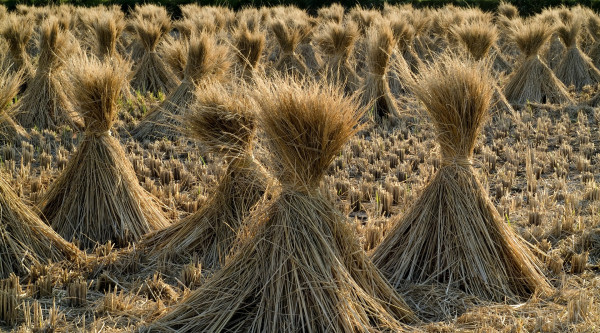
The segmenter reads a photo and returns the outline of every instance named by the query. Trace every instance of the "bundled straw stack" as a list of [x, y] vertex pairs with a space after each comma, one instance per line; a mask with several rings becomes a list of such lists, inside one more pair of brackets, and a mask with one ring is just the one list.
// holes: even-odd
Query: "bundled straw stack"
[[181, 118], [186, 112], [194, 101], [196, 88], [203, 82], [205, 83], [222, 81], [226, 76], [231, 64], [229, 59], [227, 46], [218, 45], [214, 38], [205, 33], [197, 37], [193, 37], [188, 46], [188, 54], [184, 74], [184, 78], [176, 89], [158, 107], [148, 114], [132, 132], [133, 138], [140, 141], [147, 139], [154, 140], [165, 138], [175, 140], [180, 136]]
[[417, 73], [419, 68], [423, 63], [412, 47], [415, 35], [415, 29], [408, 23], [404, 20], [395, 18], [390, 21], [390, 25], [396, 42], [396, 49], [403, 58], [405, 62], [413, 73]]
[[593, 39], [593, 43], [590, 49], [588, 54], [596, 68], [600, 67], [600, 19], [597, 15], [589, 16], [587, 28]]
[[0, 74], [0, 142], [5, 143], [12, 144], [16, 146], [20, 146], [22, 141], [28, 139], [29, 137], [28, 133], [18, 124], [13, 119], [11, 113], [7, 111], [15, 96], [17, 96], [22, 80], [20, 73], [14, 74], [7, 72]]
[[359, 78], [354, 69], [350, 64], [349, 59], [351, 55], [356, 41], [358, 37], [358, 29], [355, 23], [350, 21], [344, 24], [329, 22], [314, 36], [314, 41], [319, 49], [323, 54], [325, 59], [322, 70], [322, 75], [326, 78], [327, 82], [344, 87], [344, 91], [349, 94], [357, 90], [359, 86]]
[[12, 272], [21, 276], [28, 273], [33, 264], [44, 264], [66, 260], [74, 262], [83, 258], [82, 253], [72, 244], [66, 241], [40, 219], [18, 196], [10, 187], [11, 186], [0, 176], [0, 208], [2, 212], [0, 219], [0, 279], [8, 278]]
[[363, 98], [363, 105], [372, 106], [372, 115], [374, 119], [379, 120], [384, 118], [399, 117], [400, 114], [395, 100], [390, 91], [387, 73], [389, 68], [390, 58], [395, 45], [394, 36], [389, 24], [382, 24], [373, 27], [369, 32], [367, 38], [367, 47], [366, 68], [365, 77], [362, 83], [361, 91]]
[[254, 205], [261, 199], [266, 187], [266, 174], [253, 157], [252, 150], [256, 127], [255, 113], [251, 104], [242, 94], [233, 94], [216, 84], [203, 90], [191, 112], [186, 118], [190, 135], [198, 140], [214, 155], [223, 157], [227, 165], [227, 169], [218, 186], [200, 210], [176, 223], [143, 238], [140, 246], [147, 251], [153, 259], [166, 258], [169, 262], [188, 263], [194, 254], [200, 261], [203, 269], [215, 269], [220, 267], [224, 262], [242, 225], [242, 221]]
[[280, 190], [258, 205], [248, 219], [250, 227], [246, 235], [241, 236], [239, 246], [223, 267], [181, 302], [146, 329], [151, 332], [175, 331], [180, 332], [208, 331], [213, 332], [325, 332], [398, 331], [403, 328], [397, 320], [407, 321], [415, 320], [409, 309], [367, 258], [353, 232], [342, 216], [320, 191], [319, 184], [328, 166], [344, 144], [356, 131], [359, 118], [355, 101], [347, 98], [336, 88], [274, 80], [260, 85], [255, 96], [262, 110], [259, 116], [259, 123], [265, 132], [273, 172], [281, 184]]
[[517, 18], [518, 18], [519, 14], [518, 12], [518, 8], [512, 4], [504, 1], [501, 1], [497, 8], [497, 10], [498, 14], [503, 16], [510, 20]]
[[141, 16], [136, 18], [132, 23], [133, 28], [138, 39], [143, 44], [143, 55], [136, 65], [131, 83], [132, 88], [143, 93], [150, 92], [154, 94], [162, 93], [167, 94], [173, 90], [179, 83], [175, 75], [159, 55], [157, 51], [157, 47], [162, 37], [170, 30], [171, 24], [170, 18], [165, 13], [164, 15], [160, 15], [152, 19], [145, 19]]
[[596, 85], [600, 80], [600, 71], [594, 65], [589, 57], [583, 53], [579, 47], [579, 35], [582, 26], [578, 19], [574, 19], [571, 23], [561, 25], [557, 28], [557, 32], [564, 44], [566, 49], [555, 71], [557, 78], [561, 80], [566, 86], [574, 85], [576, 91], [580, 92], [585, 85]]
[[34, 25], [30, 17], [19, 16], [15, 14], [11, 14], [3, 19], [3, 23], [1, 27], [0, 34], [8, 43], [8, 53], [2, 68], [8, 68], [12, 72], [22, 72], [23, 74], [25, 85], [33, 76], [34, 70], [27, 52], [27, 46], [33, 34]]
[[[471, 23], [467, 23], [453, 28], [452, 33], [464, 47], [467, 51], [469, 56], [476, 61], [494, 61], [493, 67], [496, 67], [497, 56], [492, 60], [489, 59], [491, 49], [494, 45], [498, 36], [495, 27], [482, 21], [476, 21]], [[513, 113], [514, 110], [495, 81], [493, 85], [492, 110], [504, 113]]]
[[505, 95], [509, 102], [516, 104], [524, 104], [528, 102], [560, 104], [572, 101], [564, 84], [556, 77], [552, 71], [540, 58], [538, 54], [543, 45], [548, 41], [552, 32], [550, 27], [541, 22], [530, 22], [525, 24], [517, 23], [513, 29], [513, 39], [521, 51], [522, 55], [522, 59], [509, 78], [504, 90]]
[[16, 106], [16, 119], [23, 127], [43, 129], [66, 125], [76, 128], [81, 128], [80, 120], [74, 115], [72, 104], [69, 98], [69, 87], [64, 79], [62, 71], [66, 59], [74, 47], [69, 40], [67, 33], [60, 28], [57, 19], [48, 19], [42, 24], [40, 40], [40, 54], [35, 75], [30, 81], [19, 102]]
[[500, 216], [475, 174], [471, 160], [475, 144], [481, 128], [488, 115], [488, 109], [493, 92], [492, 80], [483, 64], [465, 60], [452, 59], [445, 57], [420, 74], [413, 86], [413, 92], [424, 104], [436, 128], [442, 161], [441, 167], [423, 191], [418, 199], [396, 223], [394, 228], [374, 252], [373, 260], [395, 287], [407, 282], [438, 282], [483, 298], [496, 301], [516, 300], [520, 297], [527, 297], [536, 291], [547, 292], [551, 289], [541, 271], [539, 262], [524, 242]]
[[150, 231], [159, 229], [168, 225], [160, 209], [151, 195], [143, 190], [127, 157], [118, 140], [111, 136], [110, 130], [117, 114], [117, 100], [128, 72], [117, 62], [106, 63], [90, 60], [78, 60], [72, 66], [77, 70], [71, 75], [75, 87], [74, 94], [78, 109], [85, 121], [85, 135], [78, 148], [59, 177], [50, 187], [41, 199], [39, 206], [44, 216], [52, 227], [66, 239], [77, 240], [81, 248], [90, 249], [98, 243], [102, 244], [111, 241], [118, 246], [125, 246]]
[[252, 29], [247, 26], [240, 26], [234, 33], [234, 45], [236, 49], [235, 53], [237, 61], [238, 67], [237, 71], [245, 82], [250, 82], [255, 78], [263, 51], [265, 47], [266, 39], [265, 35], [257, 29]]
[[92, 22], [92, 28], [96, 39], [94, 44], [96, 56], [102, 61], [114, 59], [120, 60], [121, 56], [117, 51], [117, 43], [125, 27], [124, 15], [120, 12], [101, 12]]
[[283, 74], [302, 77], [308, 73], [308, 69], [307, 67], [295, 51], [303, 36], [303, 31], [302, 26], [293, 23], [287, 24], [282, 20], [274, 20], [271, 24], [271, 30], [280, 47], [280, 51], [279, 58], [274, 66], [276, 70]]

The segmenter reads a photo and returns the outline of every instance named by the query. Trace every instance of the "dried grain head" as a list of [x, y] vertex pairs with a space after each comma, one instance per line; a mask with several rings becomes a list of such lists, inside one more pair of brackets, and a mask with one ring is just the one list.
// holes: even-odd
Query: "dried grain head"
[[479, 60], [485, 57], [498, 38], [498, 32], [494, 25], [493, 25], [488, 22], [478, 21], [473, 22], [453, 27], [452, 32], [456, 37], [475, 59]]
[[117, 103], [123, 87], [127, 80], [128, 72], [124, 62], [120, 61], [101, 62], [98, 60], [81, 57], [75, 60], [72, 66], [73, 70], [70, 74], [73, 84], [73, 94], [77, 109], [84, 119], [86, 129], [86, 133], [104, 133], [110, 130], [117, 114]]
[[184, 78], [192, 82], [196, 83], [200, 80], [206, 79], [221, 80], [225, 76], [231, 65], [227, 47], [223, 45], [218, 45], [213, 35], [203, 33], [198, 36], [191, 39], [188, 45], [188, 54], [185, 68], [184, 69]]
[[271, 24], [271, 29], [281, 48], [282, 52], [287, 53], [293, 53], [296, 47], [302, 38], [300, 30], [293, 27], [288, 26], [282, 19], [276, 19]]
[[266, 40], [265, 34], [257, 30], [252, 30], [243, 28], [239, 28], [234, 33], [237, 60], [244, 66], [248, 66], [252, 68], [256, 68], [260, 59], [263, 50], [265, 46]]
[[8, 42], [10, 52], [18, 52], [25, 51], [28, 43], [32, 36], [34, 25], [30, 16], [20, 16], [15, 14], [11, 14], [3, 19], [1, 34], [4, 39]]
[[436, 128], [443, 159], [450, 161], [466, 159], [471, 157], [479, 131], [488, 115], [488, 111], [493, 93], [493, 80], [485, 63], [451, 57], [446, 55], [421, 72], [412, 84], [413, 92], [425, 106]]
[[326, 22], [331, 21], [337, 23], [342, 23], [344, 15], [345, 10], [343, 6], [338, 3], [334, 3], [327, 7], [323, 7], [317, 10], [317, 14], [318, 18], [319, 18]]
[[520, 23], [521, 22], [515, 24], [512, 29], [512, 37], [517, 46], [526, 57], [535, 56], [537, 55], [542, 47], [549, 39], [553, 33], [553, 29], [548, 25], [540, 21], [532, 21], [534, 22]]
[[5, 71], [0, 76], [0, 115], [7, 106], [11, 103], [13, 99], [19, 92], [20, 86], [23, 80], [22, 75], [20, 72], [16, 74]]
[[267, 137], [267, 146], [270, 153], [272, 170], [283, 186], [302, 191], [312, 191], [318, 188], [319, 183], [328, 166], [346, 142], [358, 129], [358, 123], [362, 114], [355, 99], [346, 97], [340, 88], [308, 81], [302, 82], [286, 79], [277, 78], [259, 82], [253, 95], [261, 110], [258, 117], [260, 125]]
[[199, 15], [197, 14], [201, 11], [201, 7], [199, 4], [195, 3], [189, 3], [191, 4], [180, 5], [181, 12], [184, 19], [189, 19], [193, 17]]
[[40, 55], [38, 61], [39, 68], [54, 69], [61, 67], [63, 65], [67, 55], [73, 50], [73, 45], [69, 42], [68, 37], [65, 31], [61, 29], [57, 20], [53, 18], [51, 18], [43, 22], [40, 39]]
[[386, 73], [391, 55], [395, 44], [394, 36], [389, 24], [384, 23], [372, 27], [367, 34], [367, 46], [368, 50], [367, 59], [369, 71], [374, 74], [383, 76]]
[[600, 18], [596, 15], [590, 15], [588, 18], [588, 25], [587, 23], [588, 30], [596, 41], [600, 41]]
[[509, 19], [513, 19], [517, 17], [518, 17], [519, 13], [518, 12], [518, 8], [512, 4], [504, 1], [501, 1], [499, 5], [498, 6], [497, 10], [499, 14]]
[[395, 17], [390, 20], [390, 28], [392, 29], [393, 35], [400, 49], [403, 49], [411, 44], [414, 38], [415, 30], [406, 20]]
[[580, 20], [572, 20], [571, 22], [566, 24], [562, 24], [557, 27], [556, 31], [559, 37], [567, 48], [577, 47], [577, 40], [582, 26]]
[[419, 36], [423, 34], [428, 30], [432, 23], [432, 15], [429, 15], [429, 13], [423, 10], [414, 10], [409, 18], [410, 21], [415, 31], [415, 36]]
[[165, 7], [160, 6], [152, 4], [148, 4], [138, 5], [136, 3], [134, 10], [132, 14], [134, 18], [136, 18], [158, 22], [165, 20], [170, 20], [169, 15]]
[[148, 19], [136, 18], [132, 23], [133, 28], [136, 34], [147, 52], [154, 52], [161, 38], [170, 28], [171, 24], [169, 19], [156, 21], [146, 20]]
[[200, 141], [209, 151], [231, 157], [239, 156], [247, 152], [251, 149], [256, 130], [256, 117], [251, 100], [242, 93], [235, 95], [219, 84], [210, 84], [198, 91], [197, 98], [186, 121], [187, 125], [187, 130], [190, 136]]
[[116, 47], [118, 39], [125, 27], [125, 23], [124, 16], [121, 12], [117, 13], [100, 13], [92, 23], [92, 27], [96, 37], [97, 54], [102, 60], [106, 57], [112, 57], [116, 55]]
[[329, 55], [337, 55], [345, 58], [349, 57], [353, 49], [355, 43], [359, 35], [358, 27], [352, 21], [348, 21], [345, 25], [343, 24], [332, 22], [326, 23], [322, 29], [314, 36], [313, 40], [322, 53]]

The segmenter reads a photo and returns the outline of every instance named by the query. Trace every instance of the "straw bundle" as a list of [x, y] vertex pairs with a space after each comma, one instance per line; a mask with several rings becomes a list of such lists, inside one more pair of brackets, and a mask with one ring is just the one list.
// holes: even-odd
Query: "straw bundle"
[[358, 34], [358, 28], [353, 22], [349, 21], [345, 25], [331, 22], [326, 24], [314, 37], [314, 41], [319, 49], [324, 55], [326, 60], [323, 64], [322, 72], [328, 82], [343, 87], [345, 92], [350, 94], [358, 89], [359, 83], [359, 79], [354, 69], [350, 64], [349, 59], [352, 53]]
[[136, 19], [133, 23], [134, 30], [140, 42], [141, 41], [144, 48], [144, 52], [134, 71], [133, 78], [131, 82], [131, 86], [142, 93], [149, 92], [156, 94], [160, 92], [167, 94], [173, 90], [178, 84], [178, 80], [159, 55], [157, 51], [157, 47], [160, 40], [169, 30], [171, 25], [168, 17], [164, 17], [159, 21], [151, 21], [144, 19]]
[[588, 54], [597, 69], [600, 65], [600, 17], [595, 15], [589, 17], [588, 22], [588, 30], [592, 36], [593, 40], [593, 43]]
[[275, 69], [281, 73], [289, 75], [300, 76], [304, 76], [309, 72], [307, 67], [295, 51], [302, 38], [302, 27], [291, 23], [288, 25], [282, 20], [274, 20], [271, 25], [271, 30], [280, 47], [279, 59], [275, 65]]
[[594, 65], [589, 57], [583, 53], [579, 47], [578, 36], [580, 32], [581, 26], [580, 22], [573, 20], [572, 22], [558, 27], [557, 32], [564, 44], [565, 44], [566, 50], [557, 66], [555, 71], [557, 78], [561, 80], [566, 86], [574, 85], [576, 91], [581, 91], [585, 85], [594, 85], [600, 82], [600, 71]]
[[266, 185], [266, 174], [252, 156], [252, 144], [255, 134], [255, 117], [249, 101], [240, 94], [235, 96], [218, 86], [214, 85], [203, 90], [187, 118], [188, 130], [191, 136], [196, 138], [212, 153], [225, 159], [227, 169], [217, 188], [213, 192], [200, 210], [172, 225], [147, 236], [141, 242], [141, 248], [145, 248], [155, 263], [165, 257], [169, 262], [188, 263], [192, 257], [198, 258], [203, 269], [217, 269], [223, 264], [242, 225], [242, 221], [249, 211], [263, 195]]
[[528, 102], [547, 103], [564, 103], [572, 101], [564, 85], [554, 74], [546, 64], [542, 61], [538, 55], [541, 48], [548, 40], [552, 31], [548, 26], [540, 22], [531, 22], [524, 24], [518, 24], [513, 28], [512, 37], [522, 53], [522, 59], [509, 78], [504, 90], [506, 98], [513, 104], [524, 104]]
[[258, 69], [262, 53], [265, 47], [266, 39], [265, 34], [257, 30], [254, 31], [246, 27], [247, 28], [242, 27], [237, 29], [234, 33], [234, 43], [236, 50], [235, 54], [238, 61], [239, 73], [243, 80], [250, 83], [254, 78]]
[[256, 96], [262, 110], [258, 120], [266, 134], [274, 174], [281, 183], [281, 190], [259, 204], [248, 220], [251, 225], [247, 235], [241, 237], [239, 247], [222, 268], [169, 312], [148, 327], [149, 332], [177, 331], [182, 332], [208, 331], [213, 332], [317, 332], [400, 331], [401, 327], [396, 318], [406, 321], [415, 319], [404, 303], [367, 259], [352, 231], [341, 216], [319, 190], [319, 184], [328, 166], [344, 144], [356, 131], [360, 115], [356, 113], [356, 103], [334, 88], [275, 80], [260, 86]]
[[188, 55], [184, 72], [184, 78], [176, 89], [155, 109], [149, 113], [131, 133], [133, 138], [140, 141], [147, 139], [154, 140], [164, 138], [174, 140], [180, 136], [180, 130], [181, 118], [186, 112], [194, 101], [194, 91], [201, 81], [222, 81], [230, 67], [227, 46], [218, 45], [214, 38], [205, 33], [189, 41]]
[[511, 20], [517, 18], [518, 18], [519, 15], [518, 8], [513, 5], [513, 4], [505, 2], [506, 1], [501, 1], [497, 8], [497, 10], [498, 14], [503, 16]]
[[0, 141], [4, 143], [14, 144], [16, 146], [20, 146], [21, 142], [29, 138], [28, 133], [18, 124], [13, 119], [11, 113], [7, 112], [7, 110], [14, 97], [17, 96], [22, 80], [22, 76], [20, 73], [14, 74], [7, 72], [0, 74]]
[[[476, 61], [494, 61], [494, 67], [496, 67], [498, 58], [494, 56], [494, 60], [490, 60], [490, 51], [494, 45], [498, 37], [495, 27], [482, 21], [471, 22], [453, 28], [452, 32], [468, 52], [469, 55]], [[513, 113], [514, 110], [499, 87], [493, 82], [492, 112]]]
[[317, 17], [324, 22], [332, 22], [336, 23], [341, 24], [343, 20], [345, 10], [343, 6], [338, 3], [334, 3], [327, 7], [322, 7], [317, 10]]
[[412, 47], [415, 36], [415, 30], [409, 23], [404, 20], [394, 18], [389, 22], [396, 42], [396, 49], [398, 50], [413, 73], [417, 73], [419, 68], [423, 63]]
[[25, 83], [30, 80], [33, 75], [34, 70], [27, 53], [27, 46], [33, 34], [34, 25], [30, 17], [25, 17], [14, 14], [11, 14], [2, 20], [4, 21], [0, 31], [1, 36], [8, 42], [8, 48], [7, 57], [5, 58], [6, 64], [4, 64], [3, 68], [10, 68], [10, 72], [22, 72], [23, 74]]
[[85, 121], [86, 126], [85, 135], [78, 148], [59, 177], [50, 187], [38, 204], [44, 216], [54, 229], [66, 239], [75, 239], [82, 248], [90, 249], [98, 243], [103, 244], [110, 241], [119, 246], [125, 246], [130, 242], [138, 239], [147, 232], [165, 227], [168, 223], [151, 195], [145, 192], [139, 184], [134, 171], [118, 140], [110, 135], [110, 130], [117, 113], [117, 100], [127, 73], [117, 62], [105, 63], [83, 59], [72, 65], [76, 70], [71, 76], [75, 87], [74, 94], [78, 109]]
[[73, 49], [73, 46], [68, 39], [67, 33], [59, 28], [58, 21], [53, 18], [43, 22], [40, 39], [40, 54], [35, 75], [31, 80], [19, 102], [16, 106], [16, 120], [25, 128], [37, 127], [39, 129], [53, 128], [64, 124], [76, 128], [81, 127], [80, 120], [76, 119], [69, 96], [69, 87], [63, 77], [62, 69], [66, 59]]
[[475, 174], [471, 161], [475, 144], [481, 128], [488, 115], [487, 111], [493, 94], [492, 79], [482, 63], [445, 57], [420, 74], [413, 85], [413, 92], [424, 104], [436, 128], [441, 152], [442, 165], [434, 177], [425, 188], [418, 199], [396, 223], [395, 227], [374, 252], [373, 261], [396, 287], [407, 281], [418, 282], [439, 282], [483, 298], [498, 301], [530, 296], [536, 290], [546, 292], [550, 288], [539, 267], [538, 261], [524, 242], [502, 219]]
[[363, 98], [363, 104], [367, 106], [372, 106], [372, 115], [375, 119], [379, 119], [400, 116], [395, 100], [390, 91], [387, 74], [389, 67], [390, 58], [395, 45], [393, 33], [388, 23], [372, 27], [367, 36], [367, 56], [366, 60], [367, 68], [364, 79], [362, 83], [361, 91]]
[[72, 262], [82, 259], [83, 255], [77, 248], [63, 239], [47, 225], [20, 199], [3, 177], [0, 177], [0, 208], [2, 212], [0, 219], [0, 279], [8, 278], [12, 272], [22, 276], [28, 273], [33, 264], [43, 264], [65, 260]]
[[121, 58], [116, 49], [119, 38], [125, 27], [124, 15], [120, 12], [107, 12], [99, 14], [97, 18], [91, 24], [96, 39], [95, 46], [95, 55], [101, 60]]

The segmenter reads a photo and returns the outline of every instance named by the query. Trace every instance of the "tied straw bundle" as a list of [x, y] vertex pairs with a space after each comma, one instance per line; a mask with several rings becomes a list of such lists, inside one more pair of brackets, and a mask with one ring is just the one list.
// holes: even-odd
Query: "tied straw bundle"
[[50, 225], [66, 239], [76, 239], [82, 248], [87, 249], [110, 241], [118, 246], [125, 246], [130, 242], [140, 239], [147, 232], [165, 227], [168, 223], [157, 204], [155, 199], [141, 187], [130, 163], [118, 140], [110, 135], [110, 130], [117, 115], [117, 101], [128, 72], [119, 62], [103, 63], [85, 58], [76, 60], [72, 67], [76, 70], [70, 75], [75, 87], [74, 94], [78, 109], [85, 121], [86, 127], [83, 140], [63, 171], [41, 199], [38, 205]]
[[360, 117], [355, 100], [346, 98], [337, 88], [308, 83], [304, 85], [284, 80], [274, 80], [259, 84], [255, 96], [260, 107], [259, 124], [265, 132], [273, 173], [282, 186], [272, 197], [259, 203], [248, 219], [249, 229], [240, 237], [238, 247], [222, 268], [171, 310], [145, 329], [150, 332], [176, 331], [181, 332], [209, 331], [214, 332], [374, 332], [403, 330], [397, 319], [408, 321], [414, 320], [413, 314], [367, 258], [353, 232], [342, 216], [320, 191], [319, 184], [328, 166], [348, 139], [356, 132]]
[[219, 85], [213, 85], [202, 91], [186, 120], [190, 136], [197, 139], [212, 153], [223, 158], [227, 166], [226, 171], [219, 184], [203, 207], [193, 214], [166, 228], [149, 235], [141, 241], [141, 247], [148, 250], [152, 262], [160, 258], [168, 258], [169, 262], [186, 263], [195, 255], [199, 260], [203, 268], [215, 269], [221, 266], [229, 252], [242, 225], [242, 221], [251, 209], [261, 198], [266, 188], [266, 173], [252, 156], [252, 149], [256, 128], [253, 106], [242, 94], [232, 94]]
[[413, 92], [424, 104], [435, 126], [443, 164], [416, 201], [396, 223], [395, 227], [376, 249], [373, 255], [373, 261], [396, 288], [406, 282], [436, 282], [462, 290], [469, 294], [493, 301], [517, 300], [521, 297], [528, 297], [536, 291], [548, 293], [551, 289], [540, 268], [540, 264], [527, 245], [500, 216], [475, 174], [471, 161], [475, 144], [481, 128], [488, 115], [488, 109], [493, 92], [492, 80], [484, 64], [467, 60], [444, 57], [420, 74], [413, 85]]

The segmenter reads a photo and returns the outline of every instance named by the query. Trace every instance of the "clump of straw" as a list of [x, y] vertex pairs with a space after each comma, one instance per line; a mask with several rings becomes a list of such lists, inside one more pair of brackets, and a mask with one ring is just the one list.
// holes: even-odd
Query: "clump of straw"
[[564, 84], [556, 77], [552, 71], [540, 58], [538, 54], [543, 45], [546, 44], [552, 32], [550, 27], [541, 22], [530, 22], [525, 24], [517, 23], [512, 32], [514, 41], [521, 51], [522, 55], [521, 61], [508, 79], [508, 82], [504, 88], [505, 95], [509, 102], [516, 104], [524, 104], [528, 102], [547, 103], [560, 104], [572, 101]]
[[239, 27], [234, 33], [234, 38], [235, 54], [238, 61], [239, 72], [242, 78], [247, 82], [252, 81], [259, 66], [259, 63], [265, 46], [266, 40], [265, 34], [257, 30], [252, 30], [246, 27]]
[[254, 110], [249, 101], [241, 95], [234, 95], [218, 85], [212, 85], [202, 91], [190, 113], [186, 118], [189, 134], [197, 139], [212, 153], [225, 159], [227, 169], [218, 186], [200, 210], [172, 225], [147, 236], [141, 241], [141, 247], [148, 252], [152, 261], [158, 261], [167, 258], [169, 262], [186, 263], [193, 257], [198, 258], [203, 269], [215, 269], [220, 267], [224, 262], [242, 225], [243, 220], [250, 210], [263, 195], [266, 185], [266, 174], [251, 154], [256, 128]]
[[33, 34], [34, 25], [30, 17], [26, 16], [19, 16], [15, 14], [11, 14], [4, 18], [4, 22], [1, 27], [0, 34], [8, 43], [8, 51], [3, 68], [8, 68], [12, 73], [22, 72], [24, 77], [24, 83], [30, 80], [33, 75], [34, 70], [27, 52], [27, 46]]
[[395, 287], [407, 282], [439, 282], [483, 298], [497, 301], [512, 300], [528, 296], [536, 291], [547, 292], [551, 288], [540, 270], [540, 264], [527, 245], [500, 216], [475, 174], [471, 160], [475, 144], [481, 128], [488, 116], [488, 109], [493, 93], [492, 79], [483, 63], [446, 57], [441, 59], [419, 75], [413, 85], [413, 92], [424, 104], [437, 131], [442, 161], [441, 167], [423, 191], [418, 199], [396, 223], [394, 228], [374, 252], [373, 260]]
[[29, 134], [18, 124], [13, 119], [11, 113], [7, 111], [15, 96], [17, 96], [22, 80], [22, 76], [19, 72], [15, 74], [8, 71], [0, 74], [0, 142], [12, 144], [16, 146], [20, 146], [21, 142], [29, 138]]
[[576, 91], [581, 91], [585, 85], [594, 85], [600, 82], [600, 71], [594, 65], [589, 57], [583, 53], [579, 47], [578, 41], [578, 37], [581, 27], [579, 20], [574, 20], [570, 23], [561, 25], [557, 28], [557, 32], [565, 46], [566, 50], [557, 66], [555, 71], [557, 78], [561, 80], [566, 86], [574, 85]]
[[251, 227], [240, 238], [239, 246], [223, 267], [179, 304], [148, 327], [149, 332], [175, 331], [182, 332], [212, 331], [275, 332], [322, 332], [397, 331], [402, 329], [397, 320], [409, 321], [415, 319], [405, 304], [367, 259], [351, 229], [342, 216], [319, 190], [319, 184], [328, 166], [348, 139], [356, 132], [360, 117], [354, 100], [346, 98], [338, 89], [311, 84], [304, 85], [288, 81], [275, 80], [259, 84], [255, 97], [262, 110], [259, 116], [259, 123], [265, 133], [273, 172], [281, 184], [280, 190], [258, 205], [247, 221]]
[[594, 65], [598, 68], [600, 65], [600, 19], [597, 15], [593, 15], [588, 18], [588, 22], [587, 27], [593, 39], [593, 43], [590, 50], [588, 54], [592, 60]]
[[157, 51], [158, 44], [162, 37], [169, 31], [171, 24], [169, 18], [160, 16], [158, 22], [140, 18], [136, 19], [132, 24], [138, 39], [142, 43], [144, 51], [143, 55], [135, 67], [131, 86], [135, 89], [143, 93], [150, 92], [154, 94], [162, 93], [167, 94], [171, 92], [178, 84], [178, 80], [174, 74], [159, 55]]
[[76, 240], [82, 248], [90, 249], [99, 243], [103, 244], [110, 241], [118, 246], [125, 246], [150, 231], [166, 227], [168, 223], [152, 196], [143, 190], [127, 157], [118, 140], [111, 136], [110, 130], [115, 120], [117, 112], [117, 101], [128, 72], [118, 62], [104, 63], [84, 59], [72, 64], [75, 71], [70, 75], [75, 87], [74, 94], [78, 109], [85, 121], [85, 135], [78, 148], [61, 174], [40, 200], [39, 206], [44, 216], [52, 227], [66, 239]]
[[341, 24], [343, 20], [345, 10], [343, 6], [338, 3], [334, 3], [327, 7], [322, 7], [317, 10], [317, 14], [318, 18], [325, 22], [331, 22]]
[[[491, 56], [490, 51], [494, 45], [498, 37], [497, 30], [489, 24], [482, 21], [476, 21], [464, 24], [453, 28], [452, 32], [467, 51], [470, 57], [472, 57], [475, 61], [494, 61], [494, 65], [496, 65], [497, 55], [494, 55], [493, 60], [490, 59]], [[499, 87], [493, 82], [492, 110], [496, 111], [512, 113], [514, 110]]]
[[186, 112], [194, 101], [196, 88], [202, 82], [215, 82], [223, 80], [230, 67], [227, 46], [218, 45], [215, 39], [207, 34], [202, 34], [191, 40], [188, 46], [188, 55], [184, 72], [184, 78], [176, 89], [155, 109], [148, 114], [132, 132], [132, 136], [137, 140], [141, 141], [147, 139], [154, 140], [164, 138], [175, 140], [180, 136], [181, 118]]
[[498, 14], [503, 16], [511, 20], [517, 18], [518, 18], [519, 15], [518, 8], [512, 4], [504, 1], [501, 1], [497, 8], [497, 10]]
[[66, 59], [73, 49], [73, 45], [69, 41], [67, 33], [59, 27], [58, 20], [50, 19], [43, 23], [41, 30], [40, 43], [40, 53], [36, 71], [16, 107], [16, 120], [25, 128], [51, 129], [63, 125], [68, 125], [74, 128], [82, 127], [80, 121], [74, 113], [69, 94], [70, 88], [67, 84], [62, 71]]
[[396, 48], [399, 52], [410, 69], [413, 73], [417, 73], [419, 68], [423, 63], [412, 47], [415, 36], [415, 29], [406, 20], [395, 18], [390, 20], [390, 24], [396, 43]]
[[364, 105], [372, 106], [372, 115], [375, 119], [379, 119], [393, 117], [399, 117], [400, 114], [395, 100], [390, 91], [387, 74], [391, 55], [396, 43], [391, 29], [389, 24], [382, 24], [372, 28], [369, 32], [367, 38], [367, 52], [366, 62], [367, 66], [361, 90]]
[[302, 26], [291, 23], [287, 24], [284, 20], [276, 19], [271, 24], [271, 30], [280, 47], [279, 59], [275, 65], [275, 69], [282, 73], [302, 77], [308, 73], [308, 69], [307, 67], [295, 51], [303, 36], [303, 31]]
[[117, 44], [121, 34], [125, 27], [124, 14], [121, 12], [107, 12], [103, 13], [100, 13], [91, 24], [95, 37], [95, 55], [101, 60], [119, 59], [121, 58], [117, 50]]
[[36, 264], [44, 264], [66, 260], [72, 262], [83, 259], [83, 254], [72, 244], [66, 241], [40, 219], [18, 196], [2, 176], [0, 180], [0, 208], [2, 212], [0, 216], [0, 249], [2, 249], [0, 257], [0, 278], [4, 279], [15, 273], [21, 276], [27, 274], [32, 266]]
[[345, 93], [353, 93], [359, 86], [359, 78], [349, 61], [350, 57], [359, 34], [356, 24], [350, 21], [345, 24], [335, 23], [331, 22], [326, 24], [314, 37], [315, 44], [325, 57], [322, 70], [323, 74], [330, 83], [344, 87]]

